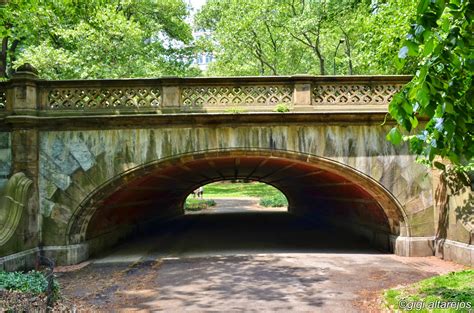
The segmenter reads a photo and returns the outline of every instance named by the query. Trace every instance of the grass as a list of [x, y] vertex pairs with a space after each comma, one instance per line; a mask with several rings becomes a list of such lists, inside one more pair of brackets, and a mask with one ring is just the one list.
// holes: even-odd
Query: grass
[[217, 203], [213, 200], [209, 199], [201, 199], [189, 198], [189, 196], [186, 200], [185, 205], [185, 210], [188, 211], [201, 211], [201, 210], [209, 208], [211, 206], [215, 206], [216, 204]]
[[[251, 197], [255, 197], [260, 198], [260, 205], [267, 207], [280, 207], [287, 206], [288, 202], [285, 196], [277, 189], [270, 185], [258, 182], [251, 182], [245, 183], [239, 182], [233, 183], [229, 181], [221, 182], [212, 183], [204, 186], [204, 192], [203, 196], [207, 199], [218, 198], [228, 198]], [[186, 199], [185, 210], [190, 211], [200, 211], [216, 204], [213, 200], [196, 199], [191, 195]], [[206, 201], [212, 201], [214, 204], [207, 203], [206, 205]]]
[[220, 182], [216, 182], [204, 186], [204, 196], [207, 198], [222, 198], [255, 197], [261, 198], [269, 196], [278, 196], [283, 194], [279, 190], [269, 185], [262, 183], [258, 182], [240, 183]]
[[[384, 294], [385, 304], [392, 310], [397, 310], [403, 312], [468, 312], [474, 308], [474, 270], [465, 270], [423, 280], [414, 284], [401, 288], [388, 289]], [[444, 309], [441, 305], [447, 305], [447, 303], [454, 303], [451, 308], [445, 307]]]

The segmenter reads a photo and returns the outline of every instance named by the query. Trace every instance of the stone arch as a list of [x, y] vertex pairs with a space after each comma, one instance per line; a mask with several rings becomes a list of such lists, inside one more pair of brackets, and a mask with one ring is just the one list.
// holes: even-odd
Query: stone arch
[[[200, 151], [157, 160], [134, 167], [111, 179], [99, 186], [77, 206], [68, 224], [66, 236], [66, 244], [78, 244], [86, 241], [91, 221], [103, 211], [110, 216], [115, 208], [123, 208], [123, 203], [129, 203], [137, 208], [134, 212], [149, 212], [154, 203], [152, 197], [159, 197], [164, 195], [158, 187], [155, 192], [147, 190], [148, 184], [170, 182], [174, 179], [183, 179], [179, 183], [185, 186], [179, 190], [168, 189], [167, 199], [160, 202], [160, 209], [169, 210], [172, 214], [182, 214], [182, 204], [187, 194], [197, 187], [206, 183], [227, 178], [249, 178], [271, 184], [283, 192], [289, 200], [289, 211], [304, 213], [311, 209], [304, 201], [319, 199], [323, 202], [339, 200], [331, 197], [309, 198], [302, 199], [306, 194], [297, 190], [306, 188], [305, 183], [310, 176], [320, 176], [316, 190], [313, 194], [324, 194], [323, 188], [335, 188], [343, 194], [358, 196], [361, 203], [368, 203], [365, 207], [371, 208], [386, 221], [388, 234], [399, 236], [410, 236], [406, 213], [395, 197], [377, 181], [356, 169], [342, 163], [326, 158], [294, 151], [266, 149], [245, 149], [227, 149]], [[208, 175], [192, 171], [199, 166], [213, 168], [214, 174]], [[184, 173], [180, 178], [172, 177], [177, 171]], [[287, 174], [287, 182], [296, 180], [297, 184], [284, 184]], [[245, 170], [238, 172], [247, 163]], [[262, 168], [271, 172], [267, 173]]]

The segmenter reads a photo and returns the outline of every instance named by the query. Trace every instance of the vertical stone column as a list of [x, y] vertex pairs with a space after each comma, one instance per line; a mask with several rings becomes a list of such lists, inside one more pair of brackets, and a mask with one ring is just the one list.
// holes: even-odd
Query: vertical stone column
[[311, 109], [311, 81], [309, 80], [310, 76], [304, 75], [297, 75], [292, 77], [294, 81], [293, 102], [295, 111], [306, 111]]
[[[21, 122], [17, 123], [16, 120], [12, 120], [13, 127], [12, 136], [12, 167], [13, 173], [19, 172], [23, 172], [32, 180], [36, 181], [38, 176], [38, 143], [39, 145], [38, 131], [35, 127], [21, 119]], [[11, 93], [12, 93], [9, 111], [12, 116], [36, 116], [38, 105], [37, 72], [30, 64], [24, 64], [15, 72], [11, 80]]]
[[31, 65], [26, 64], [19, 67], [11, 79], [11, 102], [8, 109], [10, 122], [12, 126], [11, 139], [12, 167], [12, 175], [21, 172], [32, 181], [31, 192], [27, 201], [27, 206], [24, 210], [20, 227], [17, 236], [17, 252], [37, 247], [41, 242], [41, 218], [39, 204], [39, 189], [38, 185], [39, 169], [39, 133], [34, 124], [28, 122], [28, 117], [36, 116], [38, 104], [37, 72]]

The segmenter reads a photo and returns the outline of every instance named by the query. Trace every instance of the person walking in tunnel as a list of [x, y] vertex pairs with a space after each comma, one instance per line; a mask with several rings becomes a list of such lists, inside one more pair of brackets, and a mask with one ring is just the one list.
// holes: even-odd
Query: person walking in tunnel
[[203, 198], [203, 193], [204, 191], [202, 186], [197, 189], [197, 194], [198, 198], [202, 198], [201, 199]]

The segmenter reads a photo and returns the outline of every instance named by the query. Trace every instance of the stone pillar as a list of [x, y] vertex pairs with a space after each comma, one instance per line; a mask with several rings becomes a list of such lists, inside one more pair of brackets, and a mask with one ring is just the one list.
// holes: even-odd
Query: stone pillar
[[14, 115], [37, 115], [38, 103], [38, 95], [37, 82], [38, 78], [36, 69], [29, 64], [24, 64], [18, 68], [11, 78], [11, 101], [9, 102], [7, 110]]
[[309, 79], [310, 76], [302, 75], [295, 76], [291, 76], [294, 80], [293, 103], [295, 111], [303, 111], [311, 109], [311, 82]]
[[181, 105], [181, 89], [179, 85], [179, 78], [175, 77], [171, 77], [164, 81], [162, 89], [162, 104], [163, 108], [178, 109]]
[[25, 119], [15, 120], [21, 116], [26, 118], [37, 115], [38, 98], [37, 79], [36, 71], [30, 64], [26, 64], [19, 67], [11, 79], [11, 95], [12, 102], [9, 104], [10, 122], [12, 126], [11, 137], [12, 171], [12, 175], [21, 172], [32, 181], [30, 197], [27, 201], [27, 206], [21, 222], [22, 230], [18, 232], [18, 244], [18, 250], [30, 249], [38, 246], [41, 241], [41, 218], [39, 204], [39, 190], [38, 186], [39, 168], [39, 133], [35, 126], [25, 121]]
[[[39, 143], [38, 132], [33, 126], [29, 128], [28, 123], [17, 124], [13, 121], [12, 142], [12, 173], [20, 172], [24, 172], [26, 176], [36, 182], [38, 177], [38, 147]], [[9, 110], [13, 116], [23, 115], [36, 116], [38, 109], [38, 95], [37, 82], [38, 78], [36, 69], [29, 64], [24, 64], [17, 69], [11, 80], [11, 85], [12, 101]]]

